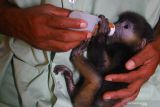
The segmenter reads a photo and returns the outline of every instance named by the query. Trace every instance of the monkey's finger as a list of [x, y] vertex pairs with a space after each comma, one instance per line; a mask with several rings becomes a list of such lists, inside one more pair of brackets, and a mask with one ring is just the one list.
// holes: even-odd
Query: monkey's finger
[[113, 106], [114, 107], [122, 107], [126, 105], [128, 104], [126, 103], [128, 103], [135, 100], [137, 97], [139, 93], [139, 91], [137, 91], [133, 96], [126, 98], [122, 100]]
[[143, 50], [136, 55], [131, 58], [126, 64], [126, 68], [129, 70], [132, 70], [148, 62], [149, 61], [151, 60], [149, 59], [155, 58], [160, 59], [158, 58], [159, 56], [159, 55], [156, 50], [155, 50], [151, 44], [148, 44]]
[[139, 91], [141, 87], [144, 82], [142, 80], [138, 80], [128, 86], [127, 88], [118, 90], [117, 91], [107, 92], [103, 95], [103, 99], [122, 99], [127, 98], [134, 95], [137, 91]]

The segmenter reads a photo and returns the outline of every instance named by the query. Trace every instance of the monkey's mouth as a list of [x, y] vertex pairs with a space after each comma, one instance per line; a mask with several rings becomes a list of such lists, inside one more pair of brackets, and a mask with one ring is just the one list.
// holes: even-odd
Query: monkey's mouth
[[108, 27], [109, 25], [109, 31], [108, 36], [113, 36], [116, 30], [116, 28], [115, 24], [114, 24], [110, 22], [109, 21]]
[[94, 37], [98, 40], [96, 41], [103, 43], [101, 42], [106, 42], [107, 44], [110, 43], [117, 42], [115, 41], [119, 40], [120, 34], [119, 36], [120, 32], [120, 31], [116, 29], [120, 29], [120, 27], [118, 23], [112, 23], [107, 20], [109, 19], [107, 19], [103, 16], [99, 16], [101, 20], [99, 22], [98, 29], [95, 36], [101, 36], [99, 37]]
[[117, 43], [121, 42], [121, 38], [122, 39], [120, 35], [122, 31], [120, 30], [119, 25], [115, 24], [115, 30], [113, 34], [111, 35], [105, 35], [106, 37], [106, 44], [110, 44]]

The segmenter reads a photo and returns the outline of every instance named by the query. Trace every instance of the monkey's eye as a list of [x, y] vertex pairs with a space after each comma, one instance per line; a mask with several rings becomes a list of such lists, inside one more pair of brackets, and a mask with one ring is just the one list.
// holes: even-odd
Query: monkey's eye
[[127, 24], [123, 26], [125, 27], [123, 28], [128, 29], [129, 27], [129, 25]]

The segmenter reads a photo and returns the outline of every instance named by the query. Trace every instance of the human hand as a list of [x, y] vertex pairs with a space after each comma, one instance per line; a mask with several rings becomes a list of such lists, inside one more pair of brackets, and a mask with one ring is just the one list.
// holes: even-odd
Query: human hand
[[[114, 107], [121, 107], [125, 105], [130, 101], [132, 101], [137, 97], [141, 87], [151, 76], [154, 73], [157, 66], [159, 62], [159, 55], [158, 51], [154, 48], [152, 44], [148, 44], [143, 50], [136, 55], [131, 58], [126, 64], [126, 68], [129, 70], [133, 70], [133, 71], [130, 72], [125, 74], [112, 74], [105, 77], [105, 80], [109, 81], [118, 82], [124, 82], [129, 83], [129, 86], [127, 88], [116, 91], [110, 92], [106, 92], [103, 97], [105, 99], [122, 99], [121, 101], [117, 103]], [[138, 68], [136, 67], [140, 67], [138, 69], [134, 70], [132, 69]]]
[[92, 34], [86, 31], [75, 31], [68, 28], [84, 28], [88, 25], [87, 24], [84, 20], [78, 19], [72, 19], [68, 17], [70, 10], [59, 8], [52, 5], [47, 4], [43, 5], [42, 5], [28, 8], [20, 9], [16, 10], [18, 9], [11, 10], [13, 11], [9, 13], [9, 16], [13, 15], [12, 16], [9, 22], [7, 32], [8, 30], [9, 34], [16, 38], [23, 40], [35, 47], [41, 49], [45, 50], [60, 51], [66, 51], [75, 47], [83, 40], [90, 38], [91, 35]]

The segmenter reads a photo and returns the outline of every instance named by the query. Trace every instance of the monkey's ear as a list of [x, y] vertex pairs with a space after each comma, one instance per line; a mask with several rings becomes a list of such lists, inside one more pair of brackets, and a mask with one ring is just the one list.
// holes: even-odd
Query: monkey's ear
[[138, 44], [135, 49], [137, 50], [141, 50], [142, 49], [146, 46], [147, 42], [148, 41], [144, 38], [142, 38], [142, 39]]

